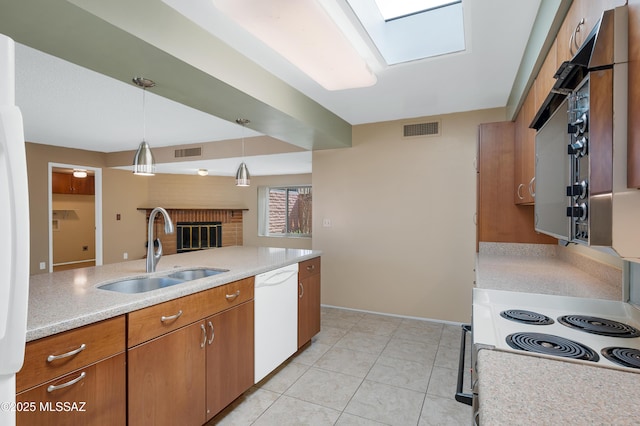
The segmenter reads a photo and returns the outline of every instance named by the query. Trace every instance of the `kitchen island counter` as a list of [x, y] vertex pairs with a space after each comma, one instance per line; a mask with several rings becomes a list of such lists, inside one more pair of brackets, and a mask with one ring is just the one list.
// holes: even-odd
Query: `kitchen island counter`
[[[313, 250], [260, 247], [234, 246], [179, 254], [162, 256], [155, 273], [149, 274], [145, 273], [145, 259], [93, 267], [30, 276], [29, 301], [27, 329], [27, 342], [86, 325], [180, 297], [195, 293], [305, 260], [320, 256], [322, 252]], [[227, 272], [196, 280], [182, 283], [173, 286], [137, 294], [128, 294], [99, 289], [99, 285], [123, 279], [150, 276], [163, 276], [175, 271], [190, 268], [206, 268], [227, 269]]]
[[490, 425], [560, 425], [579, 425], [583, 424], [598, 425], [636, 425], [640, 416], [640, 406], [637, 402], [637, 389], [640, 382], [640, 374], [608, 368], [593, 367], [582, 363], [512, 353], [495, 350], [480, 350], [477, 357], [477, 370], [479, 378], [479, 424]]

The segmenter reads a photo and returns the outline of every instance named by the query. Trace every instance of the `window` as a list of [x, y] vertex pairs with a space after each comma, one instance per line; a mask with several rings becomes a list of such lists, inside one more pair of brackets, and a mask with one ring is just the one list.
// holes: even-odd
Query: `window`
[[383, 19], [386, 21], [403, 17], [456, 3], [460, 3], [462, 1], [442, 0], [407, 0], [403, 1], [393, 0], [375, 0], [375, 2], [382, 15]]
[[285, 186], [283, 187], [259, 187], [258, 192], [259, 236], [267, 236], [308, 237], [312, 236], [312, 186]]
[[465, 51], [465, 31], [462, 0], [347, 0], [351, 8], [358, 18], [387, 65], [393, 65], [451, 53]]

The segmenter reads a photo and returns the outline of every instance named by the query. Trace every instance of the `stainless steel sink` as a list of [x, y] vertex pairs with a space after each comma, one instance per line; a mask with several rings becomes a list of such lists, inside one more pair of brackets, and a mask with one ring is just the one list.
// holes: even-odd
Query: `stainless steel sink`
[[99, 289], [108, 290], [123, 293], [128, 293], [132, 294], [145, 292], [167, 287], [185, 282], [185, 280], [181, 279], [166, 277], [145, 277], [147, 278], [127, 279], [98, 286]]
[[189, 281], [211, 276], [229, 271], [225, 269], [192, 269], [190, 270], [185, 270], [172, 273], [168, 275], [168, 277], [182, 280]]

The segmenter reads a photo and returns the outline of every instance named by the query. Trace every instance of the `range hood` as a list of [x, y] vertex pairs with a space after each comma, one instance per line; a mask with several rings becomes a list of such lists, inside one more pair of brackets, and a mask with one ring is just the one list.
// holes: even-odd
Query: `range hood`
[[556, 81], [554, 85], [539, 109], [529, 127], [538, 130], [545, 124], [565, 99], [578, 85], [584, 78], [590, 70], [590, 63], [602, 21], [602, 18], [596, 24], [571, 60], [563, 62], [554, 75]]

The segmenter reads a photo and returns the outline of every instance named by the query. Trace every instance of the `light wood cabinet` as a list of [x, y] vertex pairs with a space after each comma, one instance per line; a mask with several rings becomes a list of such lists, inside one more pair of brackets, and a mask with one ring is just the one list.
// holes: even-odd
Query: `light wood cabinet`
[[26, 345], [24, 366], [16, 377], [17, 401], [34, 404], [34, 411], [21, 411], [17, 413], [17, 424], [22, 425], [57, 424], [80, 425], [101, 425], [124, 424], [126, 417], [125, 318], [121, 316], [30, 342]]
[[590, 32], [601, 17], [603, 11], [624, 5], [628, 2], [624, 0], [574, 0], [569, 10], [557, 35], [557, 61], [558, 65], [565, 61], [569, 61], [585, 40]]
[[16, 395], [16, 401], [22, 403], [24, 408], [30, 405], [35, 409], [17, 412], [16, 421], [17, 426], [49, 425], [90, 426], [101, 426], [122, 425], [126, 424], [126, 361], [124, 352], [83, 368], [71, 373]]
[[515, 204], [529, 205], [534, 203], [535, 185], [535, 129], [528, 128], [535, 114], [535, 98], [536, 92], [532, 88], [529, 92], [520, 110], [515, 122], [514, 171], [514, 187], [513, 191]]
[[128, 425], [170, 425], [199, 426], [205, 423], [206, 360], [206, 331], [204, 321], [199, 321], [132, 348], [128, 352]]
[[515, 205], [513, 201], [512, 190], [514, 186], [514, 150], [515, 124], [511, 122], [484, 123], [479, 126], [478, 151], [478, 219], [477, 223], [478, 237], [478, 242], [550, 243], [557, 243], [555, 239], [535, 232], [534, 225], [534, 211], [533, 206], [523, 206]]
[[201, 425], [253, 385], [254, 351], [254, 313], [253, 296], [254, 278], [252, 277], [143, 309], [129, 314], [129, 331], [128, 390], [129, 424], [182, 425]]
[[535, 112], [539, 109], [549, 94], [556, 81], [554, 76], [558, 69], [559, 65], [557, 61], [557, 39], [552, 45], [535, 80], [535, 83], [533, 87], [535, 92]]
[[211, 317], [205, 321], [205, 326], [208, 331], [208, 336], [206, 348], [206, 422], [253, 385], [254, 375], [254, 302], [250, 301]]
[[640, 188], [640, 120], [637, 118], [640, 117], [640, 80], [638, 76], [640, 72], [640, 0], [629, 0], [628, 6], [629, 18], [629, 56], [628, 119], [627, 176], [627, 185], [631, 188]]
[[54, 172], [52, 174], [52, 193], [63, 194], [95, 195], [95, 180], [94, 176], [88, 176], [84, 178], [77, 178], [70, 174]]
[[321, 315], [320, 311], [321, 283], [321, 258], [317, 257], [300, 263], [298, 277], [299, 282], [298, 295], [298, 347], [301, 347], [311, 340], [313, 336], [320, 332]]
[[237, 281], [201, 292], [155, 305], [128, 314], [128, 333], [127, 346], [132, 347], [146, 341], [204, 318], [209, 315], [237, 305], [246, 301], [253, 299], [254, 291], [254, 276]]

